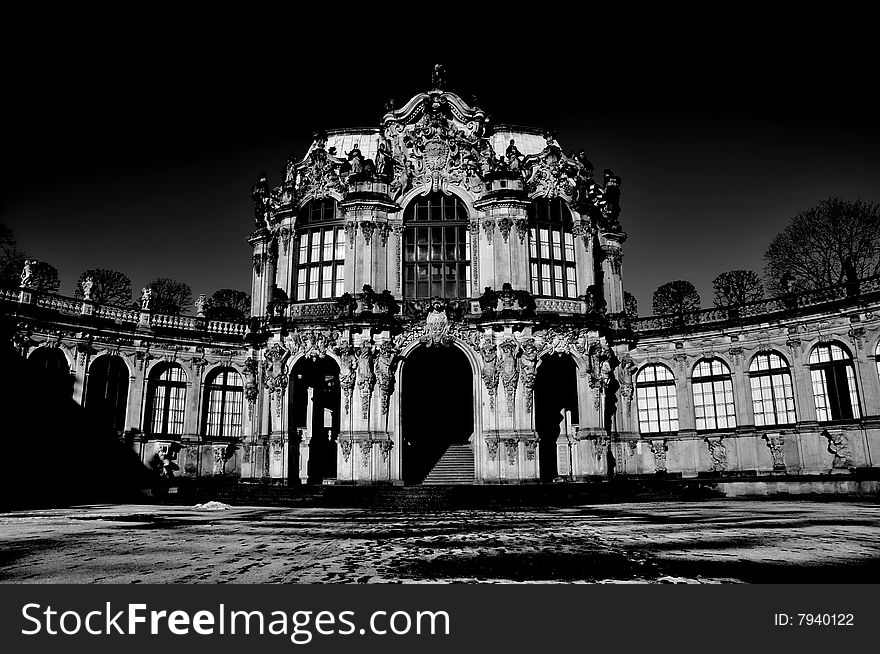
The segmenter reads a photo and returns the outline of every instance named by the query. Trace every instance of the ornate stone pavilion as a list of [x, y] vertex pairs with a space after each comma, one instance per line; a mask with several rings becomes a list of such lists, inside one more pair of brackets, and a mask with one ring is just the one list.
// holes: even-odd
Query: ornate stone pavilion
[[71, 388], [74, 399], [131, 444], [146, 465], [172, 477], [224, 476], [285, 484], [356, 483], [365, 484], [582, 482], [616, 476], [711, 477], [735, 493], [735, 484], [761, 484], [762, 489], [875, 492], [880, 452], [880, 382], [876, 360], [880, 335], [880, 280], [870, 279], [823, 291], [769, 300], [733, 310], [713, 309], [678, 318], [636, 318], [625, 313], [622, 275], [625, 234], [619, 221], [621, 180], [609, 170], [597, 175], [583, 150], [566, 154], [552, 133], [489, 123], [484, 112], [446, 89], [439, 67], [430, 89], [401, 106], [389, 106], [374, 128], [318, 132], [306, 154], [291, 158], [277, 187], [263, 174], [251, 191], [254, 202], [252, 320], [241, 324], [156, 314], [146, 295], [139, 310], [38, 293], [28, 286], [0, 291], [1, 311], [15, 320], [15, 346], [23, 357]]

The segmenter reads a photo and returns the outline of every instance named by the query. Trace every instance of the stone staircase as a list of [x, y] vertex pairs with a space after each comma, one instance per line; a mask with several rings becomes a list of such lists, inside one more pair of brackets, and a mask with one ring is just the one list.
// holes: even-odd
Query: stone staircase
[[423, 481], [423, 485], [469, 485], [474, 483], [474, 455], [470, 444], [450, 444], [444, 453]]

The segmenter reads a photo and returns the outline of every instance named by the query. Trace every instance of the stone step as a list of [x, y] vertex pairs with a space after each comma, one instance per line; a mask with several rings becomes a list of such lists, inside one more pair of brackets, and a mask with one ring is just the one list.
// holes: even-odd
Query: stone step
[[474, 469], [473, 452], [469, 444], [450, 444], [444, 453], [423, 481], [423, 485], [466, 485], [474, 483]]

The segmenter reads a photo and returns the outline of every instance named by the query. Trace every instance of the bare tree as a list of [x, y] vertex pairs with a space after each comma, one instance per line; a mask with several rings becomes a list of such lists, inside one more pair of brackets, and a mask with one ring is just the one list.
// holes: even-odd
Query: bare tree
[[171, 315], [180, 315], [190, 310], [192, 303], [192, 294], [190, 286], [186, 283], [168, 278], [157, 278], [148, 285], [152, 292], [150, 308], [153, 312]]
[[91, 299], [95, 302], [101, 304], [127, 306], [132, 303], [132, 287], [130, 279], [121, 272], [109, 269], [90, 269], [82, 272], [75, 287], [75, 297], [83, 297], [82, 283], [88, 278], [92, 278]]
[[638, 302], [634, 295], [627, 291], [624, 291], [624, 301], [625, 313], [630, 319], [634, 319], [638, 317]]
[[17, 248], [17, 243], [12, 231], [4, 225], [0, 224], [0, 284], [17, 286], [20, 280], [20, 276], [24, 263], [26, 257], [25, 253]]
[[846, 280], [846, 261], [850, 259], [855, 274], [860, 278], [880, 273], [880, 205], [859, 200], [852, 202], [832, 196], [812, 208], [798, 213], [784, 229], [773, 240], [765, 253], [765, 275], [768, 287], [775, 296], [791, 290], [783, 287], [782, 280], [785, 275], [790, 287], [806, 289], [823, 287], [840, 284]]
[[32, 278], [31, 285], [34, 290], [45, 293], [57, 293], [60, 286], [60, 281], [58, 271], [54, 266], [44, 261], [34, 260], [32, 267]]
[[715, 294], [714, 303], [715, 307], [739, 307], [747, 303], [763, 299], [764, 295], [763, 283], [757, 273], [751, 270], [740, 269], [725, 272], [718, 275], [713, 281], [713, 286]]
[[249, 318], [251, 307], [251, 296], [245, 292], [233, 289], [219, 289], [213, 293], [206, 303], [205, 308], [206, 317], [211, 320], [217, 320], [241, 322]]
[[653, 294], [652, 300], [654, 315], [666, 315], [679, 317], [685, 314], [699, 309], [701, 301], [698, 292], [691, 282], [684, 280], [675, 280], [658, 287]]

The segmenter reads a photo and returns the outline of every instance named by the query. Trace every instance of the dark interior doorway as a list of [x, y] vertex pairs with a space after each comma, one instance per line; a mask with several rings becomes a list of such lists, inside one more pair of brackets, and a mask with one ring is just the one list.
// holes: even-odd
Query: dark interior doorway
[[[313, 359], [302, 357], [294, 366], [291, 373], [291, 404], [289, 412], [292, 430], [291, 437], [295, 437], [295, 428], [308, 428], [312, 436], [309, 449], [308, 484], [321, 484], [323, 480], [335, 478], [337, 474], [336, 463], [336, 444], [339, 431], [340, 405], [339, 368], [335, 361], [329, 356]], [[309, 388], [313, 389], [313, 407], [312, 424], [307, 426]], [[292, 457], [293, 471], [298, 470], [298, 461]], [[295, 479], [297, 474], [291, 474], [291, 479]]]
[[474, 430], [473, 388], [474, 374], [466, 356], [455, 346], [422, 346], [413, 351], [404, 361], [401, 373], [402, 439], [402, 477], [406, 484], [421, 483], [450, 445], [466, 445]]
[[539, 455], [542, 481], [551, 481], [558, 475], [556, 443], [558, 438], [564, 427], [564, 411], [571, 411], [571, 424], [578, 424], [577, 379], [577, 368], [572, 358], [566, 354], [551, 353], [542, 357], [537, 372], [534, 394], [535, 425], [539, 436]]

